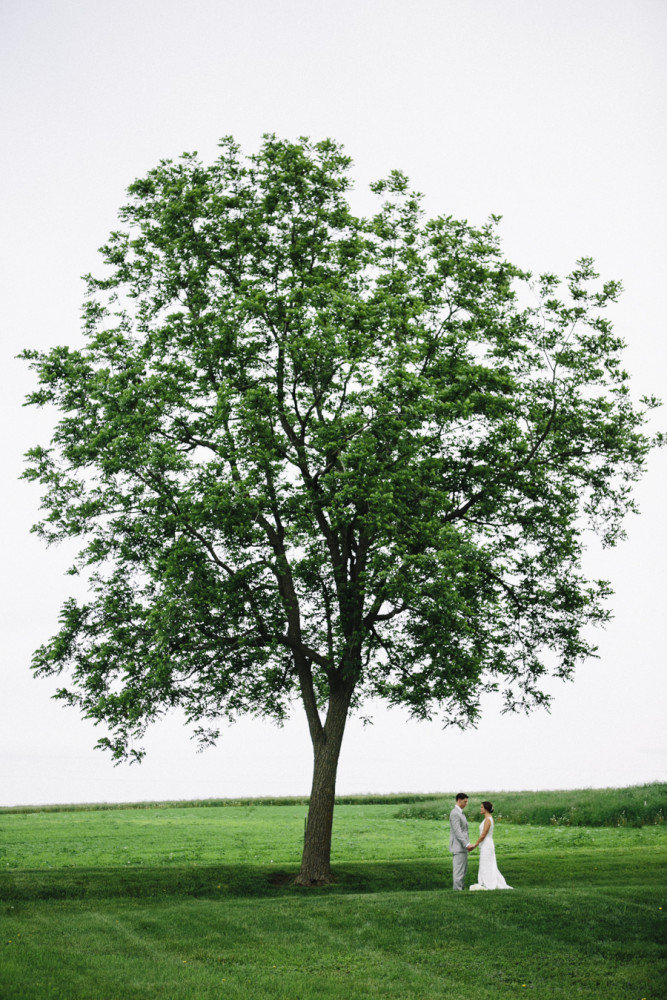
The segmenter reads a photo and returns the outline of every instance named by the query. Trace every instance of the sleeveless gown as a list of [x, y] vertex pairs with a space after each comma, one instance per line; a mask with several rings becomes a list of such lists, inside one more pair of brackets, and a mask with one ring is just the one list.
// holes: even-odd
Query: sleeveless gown
[[[494, 827], [494, 820], [490, 817], [490, 827], [486, 837], [481, 842], [479, 848], [480, 853], [479, 862], [478, 882], [470, 886], [470, 891], [482, 890], [513, 889], [507, 883], [497, 867], [493, 837]], [[482, 832], [484, 821], [480, 825], [480, 833]]]

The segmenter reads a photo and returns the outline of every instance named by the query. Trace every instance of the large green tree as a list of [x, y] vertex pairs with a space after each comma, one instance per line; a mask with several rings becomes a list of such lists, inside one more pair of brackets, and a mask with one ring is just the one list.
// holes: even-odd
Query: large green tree
[[102, 743], [117, 758], [140, 755], [133, 742], [151, 721], [179, 705], [203, 742], [215, 740], [215, 720], [248, 712], [280, 719], [299, 698], [307, 716], [314, 755], [314, 776], [300, 882], [330, 879], [330, 849], [337, 765], [347, 716], [367, 698], [383, 698], [424, 719], [437, 712], [462, 727], [476, 719], [482, 692], [502, 688], [511, 709], [544, 704], [544, 676], [570, 677], [577, 662], [592, 654], [588, 626], [606, 621], [608, 585], [582, 576], [583, 533], [589, 525], [614, 545], [651, 443], [640, 428], [655, 399], [631, 403], [618, 339], [601, 311], [620, 291], [616, 282], [599, 285], [591, 260], [583, 259], [564, 283], [548, 274], [535, 279], [503, 259], [493, 218], [479, 229], [446, 216], [427, 220], [405, 176], [395, 171], [374, 186], [378, 214], [358, 218], [348, 204], [350, 161], [333, 141], [289, 143], [267, 135], [258, 154], [245, 158], [230, 138], [211, 167], [192, 155], [165, 162], [131, 185], [121, 224], [103, 248], [104, 277], [88, 277], [84, 348], [25, 353], [40, 381], [29, 402], [61, 411], [50, 447], [32, 449], [26, 476], [42, 483], [45, 517], [36, 529], [49, 543], [74, 536], [82, 541], [75, 571], [89, 576], [90, 600], [65, 602], [58, 634], [35, 654], [35, 672], [69, 678], [57, 695], [109, 729]]

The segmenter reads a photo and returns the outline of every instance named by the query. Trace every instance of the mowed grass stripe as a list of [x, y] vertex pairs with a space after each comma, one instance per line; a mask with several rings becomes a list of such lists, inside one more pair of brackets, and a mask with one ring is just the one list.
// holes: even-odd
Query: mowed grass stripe
[[[451, 888], [451, 860], [444, 853], [440, 858], [411, 861], [341, 863], [335, 869], [336, 883], [317, 889], [304, 889], [288, 884], [298, 869], [275, 865], [230, 865], [162, 867], [156, 866], [4, 871], [0, 873], [0, 899], [7, 901], [46, 899], [158, 898], [162, 896], [193, 896], [202, 898], [243, 897], [279, 897], [289, 893], [298, 895], [394, 892], [403, 889], [414, 891], [445, 890]], [[503, 868], [510, 884], [517, 889], [591, 886], [640, 885], [646, 882], [647, 851], [643, 848], [622, 846], [612, 848], [584, 849], [530, 855], [506, 853], [503, 860]], [[659, 885], [667, 886], [667, 844], [663, 842], [651, 852], [651, 875]], [[470, 862], [468, 882], [475, 881], [478, 861], [474, 854]]]
[[519, 893], [453, 895], [439, 891], [328, 897], [213, 901], [192, 899], [150, 904], [107, 903], [102, 910], [83, 902], [25, 904], [19, 918], [24, 939], [14, 951], [6, 947], [1, 981], [7, 986], [22, 979], [25, 996], [41, 1000], [67, 984], [67, 1000], [84, 998], [219, 997], [361, 998], [367, 996], [481, 998], [513, 995], [519, 989], [544, 997], [662, 997], [667, 983], [659, 970], [664, 926], [656, 892], [610, 894], [585, 888], [572, 890], [525, 890]]

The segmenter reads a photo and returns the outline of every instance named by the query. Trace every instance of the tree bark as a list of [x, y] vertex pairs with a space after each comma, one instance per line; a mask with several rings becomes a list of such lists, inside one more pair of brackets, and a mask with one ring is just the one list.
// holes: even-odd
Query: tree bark
[[295, 881], [301, 885], [316, 885], [325, 884], [332, 881], [330, 862], [336, 779], [337, 769], [350, 699], [349, 695], [340, 692], [331, 695], [326, 722], [313, 740], [314, 760], [313, 778], [300, 872]]

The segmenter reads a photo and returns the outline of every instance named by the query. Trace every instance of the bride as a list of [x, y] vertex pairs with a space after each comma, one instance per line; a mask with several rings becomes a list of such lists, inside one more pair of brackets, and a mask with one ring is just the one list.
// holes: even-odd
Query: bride
[[479, 846], [480, 850], [478, 883], [470, 886], [470, 891], [483, 890], [511, 889], [497, 867], [493, 837], [494, 821], [492, 817], [493, 805], [490, 801], [483, 801], [480, 810], [483, 815], [483, 819], [480, 825], [480, 834], [478, 840], [471, 846], [471, 850]]

